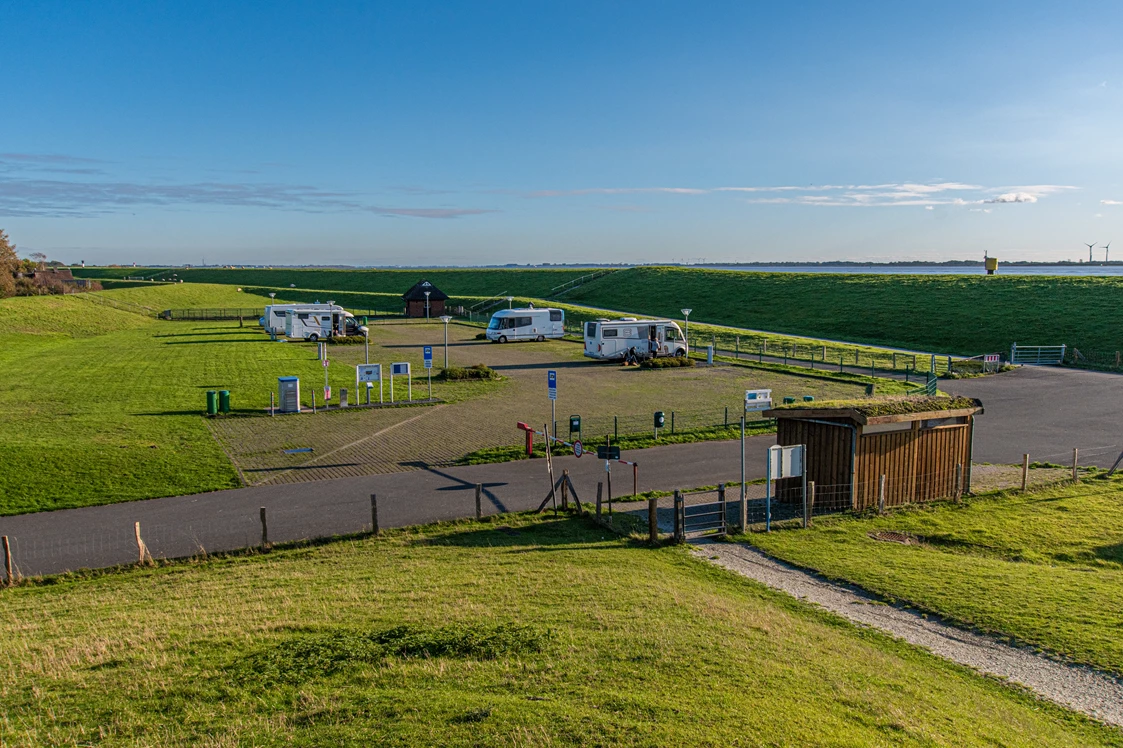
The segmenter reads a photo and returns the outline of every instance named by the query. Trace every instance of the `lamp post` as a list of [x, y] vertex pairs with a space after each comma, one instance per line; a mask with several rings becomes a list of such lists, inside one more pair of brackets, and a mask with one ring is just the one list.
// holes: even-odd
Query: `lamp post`
[[448, 315], [443, 315], [439, 318], [444, 324], [444, 370], [448, 369], [448, 324], [451, 321], [452, 317]]
[[364, 325], [364, 363], [369, 365], [369, 328]]
[[509, 309], [511, 309], [513, 304], [513, 296], [507, 296], [506, 299], [508, 301], [509, 305]]
[[690, 308], [684, 308], [680, 310], [684, 316], [685, 324], [686, 350], [688, 356], [690, 351], [689, 342], [689, 315], [693, 310]]
[[424, 292], [426, 299], [426, 321], [428, 322], [430, 319], [430, 301], [429, 299], [431, 291], [426, 291]]

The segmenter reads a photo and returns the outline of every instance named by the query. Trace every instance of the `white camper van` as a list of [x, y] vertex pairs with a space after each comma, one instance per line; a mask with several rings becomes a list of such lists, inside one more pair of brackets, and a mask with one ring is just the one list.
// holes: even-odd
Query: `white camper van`
[[285, 335], [290, 338], [302, 339], [314, 341], [335, 336], [364, 335], [368, 332], [367, 328], [359, 325], [353, 315], [336, 305], [310, 305], [308, 306], [298, 306], [287, 310], [285, 317]]
[[268, 332], [279, 334], [285, 334], [285, 321], [288, 311], [299, 307], [318, 306], [329, 307], [325, 305], [288, 304], [266, 305], [264, 315], [259, 321], [262, 327]]
[[597, 359], [623, 359], [633, 347], [638, 359], [664, 356], [685, 356], [687, 352], [686, 340], [677, 323], [671, 320], [624, 318], [616, 320], [601, 319], [585, 323], [585, 341], [584, 356]]
[[564, 312], [559, 309], [541, 308], [520, 308], [497, 311], [491, 318], [486, 334], [488, 340], [500, 342], [533, 340], [560, 339], [564, 334]]

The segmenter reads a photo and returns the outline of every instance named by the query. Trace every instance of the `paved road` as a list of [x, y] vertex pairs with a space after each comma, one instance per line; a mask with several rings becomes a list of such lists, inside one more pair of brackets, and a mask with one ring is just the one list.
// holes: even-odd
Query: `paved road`
[[948, 393], [980, 398], [986, 413], [976, 420], [974, 461], [1004, 463], [1021, 462], [1023, 453], [1030, 453], [1031, 460], [1070, 464], [1074, 447], [1079, 448], [1081, 464], [1110, 468], [1123, 449], [1123, 375], [1055, 367], [1022, 367], [1012, 372], [980, 378], [940, 382], [940, 388]]
[[[95, 568], [136, 561], [137, 553], [132, 524], [139, 521], [145, 543], [154, 557], [181, 557], [254, 545], [261, 542], [260, 507], [266, 507], [271, 543], [357, 532], [370, 528], [370, 493], [378, 494], [379, 525], [386, 529], [474, 515], [474, 484], [483, 483], [485, 514], [536, 508], [549, 491], [545, 460], [536, 460], [357, 477], [301, 484], [266, 486], [0, 518], [0, 533], [11, 538], [15, 563], [23, 575], [56, 573], [81, 568]], [[639, 463], [639, 490], [669, 490], [740, 480], [739, 441], [662, 446], [624, 454]], [[579, 459], [571, 456], [555, 459], [555, 473], [567, 468], [582, 501], [595, 500], [597, 482], [604, 479], [604, 463], [589, 455]], [[746, 451], [750, 479], [763, 477], [765, 452], [775, 437], [768, 435], [749, 438]], [[613, 477], [614, 495], [631, 494], [633, 474], [627, 465], [614, 464]]]

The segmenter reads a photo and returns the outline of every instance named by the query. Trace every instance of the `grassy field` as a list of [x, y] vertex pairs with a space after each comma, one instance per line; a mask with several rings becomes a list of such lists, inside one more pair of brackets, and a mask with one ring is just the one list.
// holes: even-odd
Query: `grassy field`
[[75, 276], [102, 279], [162, 275], [174, 272], [187, 283], [198, 283], [287, 288], [294, 283], [297, 289], [325, 290], [393, 294], [398, 298], [423, 277], [450, 296], [472, 296], [487, 297], [504, 294], [546, 297], [556, 286], [589, 273], [587, 269], [427, 269], [389, 270], [211, 269], [189, 269], [177, 268], [165, 271], [147, 268], [74, 268]]
[[[895, 512], [883, 518], [832, 517], [815, 520], [815, 529], [750, 535], [746, 540], [780, 558], [950, 618], [1114, 673], [1123, 673], [1123, 503], [1123, 485], [1117, 480], [1092, 480], [1079, 484], [1048, 488], [1022, 495], [1010, 492], [969, 499], [960, 506], [944, 504]], [[874, 541], [867, 534], [883, 529], [913, 534], [923, 541], [919, 546]]]
[[692, 320], [791, 334], [965, 355], [1007, 351], [1013, 341], [1026, 345], [1066, 345], [1112, 351], [1123, 348], [1123, 311], [1117, 301], [1123, 289], [1123, 279], [1112, 277], [865, 275], [765, 273], [647, 267], [626, 270], [603, 279], [596, 279], [564, 296], [565, 302], [677, 317], [681, 306], [693, 307]]
[[648, 549], [611, 537], [582, 519], [507, 516], [482, 524], [449, 524], [269, 553], [77, 578], [2, 591], [0, 637], [5, 642], [0, 684], [0, 741], [5, 745], [402, 745], [722, 745], [1070, 746], [1123, 745], [1122, 735], [868, 630], [863, 630], [695, 559], [678, 548]]

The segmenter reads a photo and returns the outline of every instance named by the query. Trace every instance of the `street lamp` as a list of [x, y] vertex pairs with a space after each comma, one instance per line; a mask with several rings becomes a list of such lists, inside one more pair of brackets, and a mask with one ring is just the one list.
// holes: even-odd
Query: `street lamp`
[[448, 315], [443, 315], [439, 318], [444, 324], [444, 368], [447, 372], [448, 366], [448, 323], [451, 321], [452, 317]]
[[369, 327], [363, 326], [364, 344], [364, 363], [369, 365]]
[[424, 292], [426, 299], [426, 321], [428, 322], [430, 319], [430, 301], [429, 299], [431, 291], [426, 291]]
[[507, 296], [506, 299], [508, 301], [510, 310], [512, 308], [513, 300], [513, 296]]
[[686, 338], [686, 351], [688, 355], [690, 351], [689, 344], [689, 315], [693, 310], [690, 308], [684, 308], [680, 310], [684, 316], [685, 322], [685, 329], [684, 333]]

